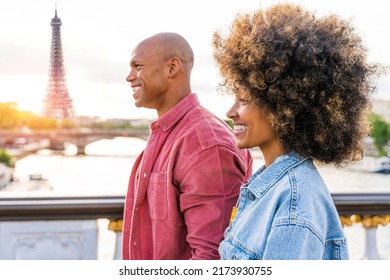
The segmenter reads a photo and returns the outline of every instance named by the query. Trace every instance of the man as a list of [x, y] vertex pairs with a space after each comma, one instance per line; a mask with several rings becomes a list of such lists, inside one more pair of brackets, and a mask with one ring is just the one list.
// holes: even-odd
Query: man
[[123, 238], [123, 259], [219, 259], [218, 247], [229, 221], [231, 211], [237, 199], [240, 186], [251, 174], [252, 158], [247, 150], [240, 151], [236, 148], [234, 135], [226, 124], [201, 106], [195, 94], [191, 93], [190, 78], [194, 57], [192, 49], [183, 37], [174, 33], [160, 33], [144, 40], [134, 49], [130, 63], [131, 70], [126, 80], [130, 83], [134, 93], [135, 106], [157, 110], [158, 118], [151, 125], [151, 134], [145, 149], [135, 161], [130, 178], [124, 213]]

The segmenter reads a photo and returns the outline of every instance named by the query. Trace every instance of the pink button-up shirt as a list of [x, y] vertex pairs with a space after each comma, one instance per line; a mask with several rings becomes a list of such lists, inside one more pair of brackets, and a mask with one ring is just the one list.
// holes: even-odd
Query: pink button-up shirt
[[219, 259], [218, 247], [223, 237], [223, 233], [229, 222], [230, 214], [238, 196], [240, 186], [249, 178], [252, 172], [252, 159], [248, 150], [237, 150], [235, 143], [235, 138], [230, 129], [224, 122], [200, 106], [196, 94], [190, 94], [174, 107], [151, 124], [151, 134], [145, 149], [136, 160], [131, 173], [125, 206], [123, 230], [123, 259]]

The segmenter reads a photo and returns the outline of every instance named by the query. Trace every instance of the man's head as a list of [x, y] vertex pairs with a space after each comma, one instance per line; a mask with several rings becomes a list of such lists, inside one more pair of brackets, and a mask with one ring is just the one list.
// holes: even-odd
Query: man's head
[[190, 83], [190, 76], [194, 61], [194, 57], [192, 49], [186, 40], [181, 36], [175, 33], [159, 33], [140, 42], [133, 51], [130, 63], [131, 70], [126, 80], [131, 83], [134, 92], [133, 96], [137, 107], [143, 107], [157, 110], [159, 117], [179, 102], [184, 97], [191, 92]]

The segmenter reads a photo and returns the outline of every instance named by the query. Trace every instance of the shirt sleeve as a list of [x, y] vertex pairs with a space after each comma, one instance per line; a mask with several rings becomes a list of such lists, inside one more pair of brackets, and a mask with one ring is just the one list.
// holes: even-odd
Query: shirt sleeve
[[204, 150], [189, 160], [182, 170], [179, 182], [181, 194], [180, 197], [180, 209], [184, 215], [185, 222], [188, 231], [187, 240], [192, 249], [192, 259], [220, 259], [218, 248], [223, 237], [223, 233], [229, 222], [231, 211], [237, 200], [240, 186], [244, 183], [251, 171], [251, 167], [247, 166], [248, 159], [239, 155], [234, 151], [224, 147], [217, 146]]
[[307, 226], [293, 225], [282, 225], [273, 228], [268, 236], [263, 258], [263, 259], [276, 260], [318, 260], [322, 259], [324, 252], [324, 245], [316, 234]]

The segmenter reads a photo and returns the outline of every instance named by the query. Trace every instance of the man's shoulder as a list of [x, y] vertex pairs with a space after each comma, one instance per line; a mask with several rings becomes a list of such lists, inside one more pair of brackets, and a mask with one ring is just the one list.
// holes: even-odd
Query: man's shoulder
[[228, 141], [230, 143], [235, 143], [235, 138], [233, 133], [231, 129], [226, 122], [215, 115], [206, 109], [199, 105], [196, 110], [192, 110], [181, 120], [179, 128], [186, 134], [190, 134], [194, 136], [198, 136], [200, 141], [207, 141], [212, 140], [216, 142], [216, 143]]

